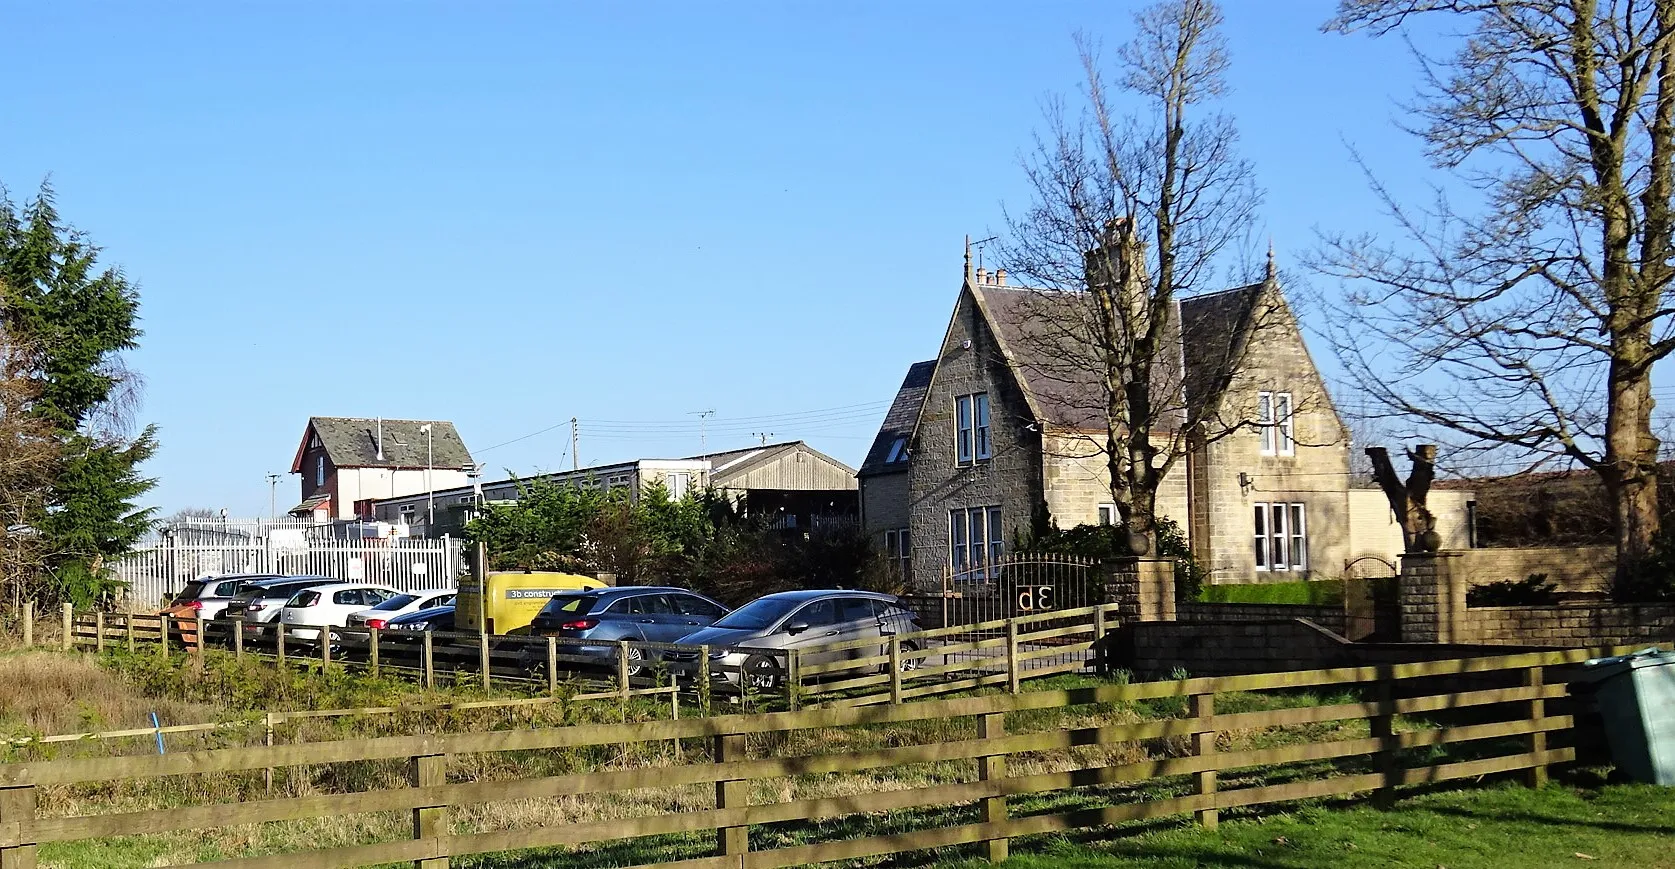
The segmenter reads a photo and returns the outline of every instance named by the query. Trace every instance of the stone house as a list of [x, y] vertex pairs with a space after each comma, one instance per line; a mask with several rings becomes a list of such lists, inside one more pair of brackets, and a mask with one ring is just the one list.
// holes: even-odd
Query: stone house
[[[1106, 386], [1090, 359], [1085, 332], [1065, 327], [1086, 297], [1007, 286], [1004, 270], [991, 274], [969, 266], [936, 358], [911, 365], [859, 472], [862, 526], [917, 588], [938, 588], [949, 575], [980, 572], [1028, 529], [1033, 511], [1041, 504], [1060, 527], [1116, 521], [1106, 462]], [[1271, 267], [1265, 280], [1180, 300], [1164, 333], [1173, 352], [1154, 372], [1151, 392], [1165, 425], [1149, 434], [1154, 443], [1181, 455], [1162, 479], [1157, 512], [1181, 526], [1195, 556], [1218, 584], [1338, 578], [1367, 557], [1393, 567], [1402, 541], [1381, 493], [1356, 487], [1349, 467], [1350, 440]], [[1464, 546], [1465, 493], [1434, 493], [1447, 548]]]

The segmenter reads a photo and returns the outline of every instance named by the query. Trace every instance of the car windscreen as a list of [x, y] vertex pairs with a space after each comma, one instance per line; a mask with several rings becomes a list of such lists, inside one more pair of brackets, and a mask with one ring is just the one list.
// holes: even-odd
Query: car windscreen
[[304, 607], [312, 606], [319, 602], [321, 596], [319, 592], [311, 590], [306, 590], [298, 593], [291, 598], [287, 606]]
[[594, 595], [576, 594], [559, 594], [553, 596], [540, 612], [540, 616], [555, 617], [584, 616], [590, 613], [598, 602], [598, 597]]
[[801, 604], [801, 601], [778, 599], [758, 599], [745, 605], [714, 622], [713, 626], [718, 628], [759, 630], [770, 626]]
[[400, 594], [385, 600], [372, 608], [373, 610], [386, 611], [398, 610], [419, 599], [417, 595], [409, 594]]
[[187, 601], [194, 600], [200, 597], [206, 585], [204, 581], [188, 581], [184, 587], [175, 597], [175, 601]]

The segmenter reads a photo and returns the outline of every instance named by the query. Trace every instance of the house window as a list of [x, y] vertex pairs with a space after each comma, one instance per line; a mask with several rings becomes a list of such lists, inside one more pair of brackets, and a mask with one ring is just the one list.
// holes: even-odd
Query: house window
[[1258, 413], [1258, 424], [1262, 440], [1261, 455], [1292, 456], [1295, 451], [1293, 401], [1290, 392], [1259, 392]]
[[1100, 504], [1097, 509], [1097, 521], [1099, 525], [1106, 526], [1117, 524], [1117, 512], [1114, 504]]
[[1256, 503], [1254, 507], [1254, 545], [1255, 563], [1257, 571], [1306, 571], [1308, 567], [1308, 555], [1305, 505], [1300, 503]]
[[1004, 543], [1001, 508], [997, 506], [954, 509], [950, 511], [950, 565], [956, 575], [963, 575], [966, 580], [983, 579], [989, 576], [988, 568], [998, 564], [1003, 553]]
[[687, 493], [690, 482], [690, 473], [671, 473], [666, 476], [668, 494], [671, 500], [681, 500]]
[[886, 460], [886, 464], [892, 464], [905, 461], [907, 457], [907, 438], [903, 437], [896, 438], [891, 447]]
[[400, 519], [403, 524], [413, 524], [416, 513], [416, 505], [401, 505], [399, 509]]
[[326, 461], [324, 456], [317, 457], [316, 484], [317, 488], [325, 486], [326, 478]]
[[905, 577], [911, 576], [911, 540], [909, 528], [885, 530], [885, 551], [888, 567], [898, 571], [898, 576]]
[[956, 442], [957, 464], [969, 464], [990, 459], [992, 454], [989, 397], [985, 392], [956, 397], [956, 421], [957, 433]]

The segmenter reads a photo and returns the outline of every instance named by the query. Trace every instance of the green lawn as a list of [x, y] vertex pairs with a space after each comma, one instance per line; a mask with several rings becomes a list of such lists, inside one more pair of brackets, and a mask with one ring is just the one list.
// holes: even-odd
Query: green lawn
[[[1384, 812], [1368, 806], [1345, 808], [1310, 807], [1264, 817], [1225, 820], [1216, 832], [1180, 824], [1120, 838], [1089, 834], [1014, 843], [1014, 857], [1004, 866], [1064, 869], [1188, 869], [1300, 869], [1304, 867], [1421, 867], [1425, 869], [1539, 869], [1543, 867], [1675, 867], [1675, 788], [1615, 785], [1588, 791], [1556, 784], [1536, 791], [1510, 785], [1478, 790], [1451, 791], [1406, 799]], [[974, 869], [991, 864], [967, 859], [933, 864], [944, 869]]]

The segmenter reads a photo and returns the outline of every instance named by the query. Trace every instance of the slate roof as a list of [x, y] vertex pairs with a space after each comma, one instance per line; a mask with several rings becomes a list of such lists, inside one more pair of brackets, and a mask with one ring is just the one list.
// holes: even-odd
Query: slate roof
[[863, 463], [858, 477], [904, 470], [908, 467], [904, 457], [893, 463], [888, 461], [897, 440], [909, 438], [916, 424], [922, 402], [936, 366], [936, 359], [915, 363], [911, 365]]
[[1185, 364], [1184, 384], [1188, 406], [1198, 408], [1213, 400], [1226, 385], [1223, 381], [1231, 370], [1242, 338], [1251, 327], [1251, 319], [1265, 285], [1258, 283], [1182, 299], [1179, 304], [1182, 325], [1181, 334]]
[[[974, 291], [986, 307], [1013, 364], [1045, 422], [1082, 430], [1103, 430], [1106, 425], [1106, 398], [1102, 368], [1092, 345], [1090, 296], [1078, 293], [1037, 291], [1026, 288], [975, 286]], [[1151, 372], [1153, 401], [1159, 404], [1159, 420], [1166, 425], [1181, 425], [1186, 415], [1180, 400], [1181, 367], [1178, 306], [1166, 327], [1164, 342], [1167, 348]]]
[[[1104, 390], [1089, 347], [1090, 334], [1058, 325], [1079, 322], [1077, 306], [1087, 303], [1084, 296], [991, 285], [973, 286], [1036, 405], [1051, 423], [1094, 431], [1104, 428]], [[1163, 418], [1183, 424], [1187, 407], [1198, 407], [1215, 398], [1225, 384], [1219, 383], [1248, 328], [1265, 284], [1257, 283], [1179, 300], [1168, 340], [1180, 351], [1154, 370], [1153, 395], [1179, 395]], [[892, 466], [885, 462], [896, 439], [911, 435], [937, 362], [933, 360], [912, 365], [863, 463], [859, 477], [907, 468], [905, 461]]]
[[[314, 417], [309, 420], [309, 430], [318, 435], [333, 465], [340, 468], [377, 467], [419, 469], [431, 466], [438, 468], [460, 468], [472, 463], [472, 457], [452, 422], [439, 421], [382, 419], [383, 459], [379, 459], [378, 437], [379, 419]], [[430, 455], [427, 461], [427, 436], [419, 429], [427, 423], [430, 427]], [[298, 462], [308, 446], [308, 432], [304, 433], [303, 448], [298, 451]], [[299, 464], [292, 472], [301, 471]]]

